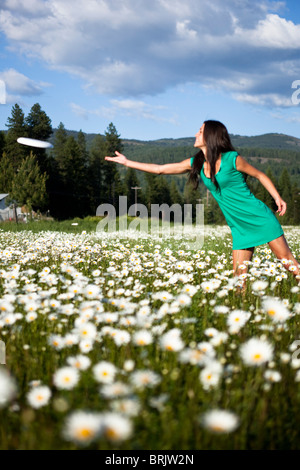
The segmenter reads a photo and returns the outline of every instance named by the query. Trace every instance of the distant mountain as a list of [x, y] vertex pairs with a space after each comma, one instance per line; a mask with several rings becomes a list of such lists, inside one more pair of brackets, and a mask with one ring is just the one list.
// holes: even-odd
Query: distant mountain
[[[300, 139], [295, 137], [276, 133], [271, 133], [255, 136], [244, 136], [231, 134], [231, 137], [233, 145], [238, 148], [255, 148], [278, 149], [284, 149], [300, 151]], [[194, 137], [187, 137], [175, 139], [168, 138], [149, 141], [145, 141], [132, 139], [122, 139], [124, 146], [137, 146], [170, 147], [193, 147], [195, 139]], [[88, 148], [89, 148], [93, 139], [95, 138], [96, 134], [84, 133], [86, 138]], [[67, 134], [75, 137], [76, 139], [78, 133], [77, 131], [67, 130]], [[54, 128], [54, 135], [48, 140], [52, 143], [54, 142], [56, 131]]]
[[[270, 133], [256, 136], [244, 136], [232, 134], [230, 135], [233, 145], [238, 148], [249, 148], [272, 149], [293, 150], [300, 151], [300, 139], [292, 136], [276, 133]], [[194, 136], [176, 139], [168, 138], [147, 141], [132, 139], [121, 139], [125, 147], [151, 146], [152, 147], [193, 147], [195, 140]], [[102, 134], [88, 133], [84, 133], [86, 139], [88, 151], [92, 142], [96, 135], [100, 135]], [[70, 130], [66, 130], [68, 136], [72, 136], [77, 139], [78, 131]], [[53, 134], [49, 140], [53, 145], [57, 129], [53, 129]], [[7, 129], [2, 132], [7, 133]]]

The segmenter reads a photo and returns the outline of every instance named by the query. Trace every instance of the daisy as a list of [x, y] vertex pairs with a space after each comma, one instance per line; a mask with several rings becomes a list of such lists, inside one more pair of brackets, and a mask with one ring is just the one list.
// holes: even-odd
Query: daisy
[[97, 334], [97, 330], [96, 326], [92, 323], [90, 322], [86, 322], [78, 327], [78, 329], [74, 330], [74, 333], [78, 334], [81, 340], [93, 340], [95, 339]]
[[68, 416], [65, 423], [63, 432], [63, 436], [66, 440], [74, 442], [83, 445], [88, 445], [99, 436], [103, 428], [101, 415], [94, 413], [81, 411], [77, 411]]
[[253, 291], [257, 292], [261, 292], [265, 290], [268, 286], [268, 282], [266, 281], [260, 280], [253, 282], [252, 287]]
[[153, 387], [161, 382], [161, 380], [160, 376], [156, 373], [150, 370], [140, 370], [133, 372], [130, 377], [130, 380], [133, 385], [134, 386], [138, 389], [143, 389], [147, 387]]
[[53, 378], [53, 382], [55, 386], [59, 389], [71, 390], [72, 389], [76, 386], [79, 380], [79, 373], [77, 369], [73, 367], [62, 367], [55, 372]]
[[262, 300], [262, 308], [275, 323], [282, 322], [284, 322], [291, 317], [291, 314], [283, 302], [274, 298], [269, 297], [267, 298]]
[[67, 362], [71, 367], [76, 368], [80, 370], [86, 370], [90, 367], [91, 363], [91, 360], [86, 356], [82, 355], [78, 355], [76, 356], [67, 358]]
[[114, 443], [124, 441], [130, 438], [133, 431], [133, 427], [131, 421], [126, 417], [116, 413], [105, 413], [103, 416], [103, 433], [107, 440]]
[[130, 386], [122, 382], [115, 382], [111, 384], [106, 384], [102, 386], [100, 392], [103, 397], [107, 399], [110, 399], [122, 397], [130, 395], [132, 392], [132, 390]]
[[226, 306], [221, 305], [219, 306], [215, 306], [214, 309], [215, 313], [220, 314], [227, 314], [229, 312], [229, 308]]
[[211, 338], [218, 334], [219, 332], [218, 330], [212, 327], [210, 328], [208, 328], [204, 330], [204, 334], [209, 337]]
[[133, 343], [138, 346], [143, 346], [151, 344], [153, 341], [153, 337], [151, 333], [149, 331], [145, 330], [141, 330], [134, 333], [133, 338]]
[[49, 387], [45, 386], [38, 386], [33, 388], [28, 392], [27, 396], [27, 400], [30, 406], [33, 408], [37, 409], [47, 405], [49, 402], [51, 395], [51, 391]]
[[173, 330], [170, 330], [161, 337], [159, 341], [160, 345], [162, 349], [170, 351], [174, 351], [176, 352], [181, 350], [184, 348], [184, 344], [181, 339], [179, 330], [175, 329], [171, 329]]
[[243, 361], [246, 365], [253, 366], [258, 366], [263, 364], [272, 360], [273, 356], [273, 346], [269, 342], [262, 340], [258, 338], [252, 338], [242, 345], [240, 349], [240, 353]]
[[81, 352], [85, 354], [86, 353], [90, 352], [93, 348], [94, 342], [90, 339], [84, 339], [79, 342], [79, 348]]
[[100, 383], [112, 383], [114, 380], [115, 375], [117, 371], [117, 369], [112, 363], [105, 361], [101, 361], [92, 368], [95, 380]]
[[217, 361], [209, 361], [206, 366], [201, 372], [199, 376], [199, 379], [202, 384], [204, 389], [207, 390], [217, 386], [219, 383], [223, 369], [221, 364]]
[[141, 408], [141, 406], [137, 398], [127, 398], [129, 399], [124, 398], [124, 399], [115, 400], [110, 403], [112, 410], [123, 415], [131, 417], [135, 417], [139, 415]]
[[234, 413], [223, 410], [219, 410], [215, 409], [207, 412], [203, 415], [202, 419], [202, 423], [204, 427], [208, 430], [219, 434], [223, 433], [227, 433], [235, 431], [239, 424], [239, 419]]
[[200, 286], [204, 292], [210, 293], [215, 291], [215, 286], [212, 281], [205, 281], [200, 284]]
[[183, 307], [188, 306], [190, 305], [192, 301], [190, 296], [184, 293], [181, 293], [176, 299], [176, 300], [179, 304], [179, 305]]
[[25, 315], [25, 320], [29, 323], [34, 321], [34, 319], [35, 321], [37, 317], [37, 313], [35, 312], [30, 312], [32, 313], [27, 313], [26, 317]]
[[282, 378], [281, 373], [277, 371], [273, 370], [266, 370], [264, 374], [265, 379], [269, 381], [270, 382], [280, 382]]
[[0, 369], [0, 409], [4, 406], [11, 400], [15, 397], [17, 390], [15, 379], [9, 375], [9, 373], [5, 370], [1, 368]]
[[211, 345], [216, 347], [222, 345], [220, 344], [224, 344], [227, 340], [228, 338], [228, 334], [224, 332], [219, 332], [219, 333], [210, 339], [210, 341]]
[[242, 310], [234, 310], [228, 315], [227, 320], [227, 324], [230, 329], [234, 331], [239, 331], [246, 323], [249, 319], [251, 315], [251, 314]]
[[121, 346], [130, 342], [131, 338], [130, 334], [127, 331], [123, 330], [115, 330], [115, 333], [113, 337], [114, 341], [117, 346]]
[[48, 339], [48, 344], [58, 350], [59, 350], [63, 349], [65, 345], [64, 340], [60, 335], [50, 335], [50, 336]]

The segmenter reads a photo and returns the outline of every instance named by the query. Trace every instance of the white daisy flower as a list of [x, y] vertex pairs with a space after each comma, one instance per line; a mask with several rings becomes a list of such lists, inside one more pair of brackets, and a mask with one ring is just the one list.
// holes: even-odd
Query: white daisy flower
[[240, 349], [240, 353], [243, 361], [246, 365], [253, 366], [259, 366], [263, 364], [272, 360], [273, 356], [273, 346], [269, 342], [262, 340], [258, 338], [252, 338], [242, 345]]
[[285, 306], [283, 302], [274, 298], [269, 297], [267, 298], [262, 300], [262, 308], [275, 323], [282, 322], [284, 322], [290, 318], [291, 314], [287, 307]]
[[153, 387], [160, 383], [162, 381], [161, 380], [160, 376], [156, 373], [150, 370], [140, 370], [133, 372], [130, 377], [130, 380], [134, 387], [138, 389], [143, 389], [147, 387]]
[[273, 370], [266, 370], [264, 374], [264, 378], [270, 382], [280, 382], [282, 378], [282, 376], [280, 372]]
[[215, 306], [214, 309], [215, 313], [220, 314], [227, 314], [229, 311], [229, 307], [222, 305], [220, 306]]
[[115, 330], [113, 337], [113, 339], [115, 343], [117, 346], [121, 346], [129, 343], [131, 339], [131, 337], [129, 333], [127, 331], [123, 330]]
[[238, 330], [244, 326], [249, 319], [251, 315], [249, 312], [246, 312], [242, 310], [234, 310], [228, 315], [227, 320], [227, 324], [229, 328], [233, 328], [236, 330]]
[[71, 367], [76, 368], [80, 370], [86, 370], [90, 367], [91, 363], [91, 361], [89, 358], [89, 357], [82, 355], [78, 355], [76, 356], [67, 358], [67, 362]]
[[63, 349], [65, 345], [64, 340], [60, 335], [50, 335], [50, 337], [48, 339], [48, 344], [54, 348], [58, 350], [59, 350]]
[[82, 445], [88, 445], [98, 437], [103, 429], [103, 422], [102, 418], [100, 414], [82, 411], [77, 411], [69, 415], [66, 420], [64, 426], [63, 432], [63, 436], [66, 440]]
[[177, 329], [173, 329], [171, 330], [170, 330], [166, 333], [162, 335], [159, 341], [161, 348], [165, 350], [172, 351], [176, 352], [181, 350], [184, 348], [184, 344], [180, 337], [180, 331]]
[[131, 417], [135, 417], [139, 415], [141, 408], [141, 406], [137, 398], [127, 398], [129, 399], [124, 398], [124, 399], [115, 400], [110, 403], [112, 410], [123, 415]]
[[81, 340], [93, 340], [95, 339], [97, 334], [97, 330], [96, 326], [92, 323], [90, 322], [86, 322], [78, 327], [78, 329], [74, 330], [74, 333], [78, 334]]
[[40, 408], [47, 405], [49, 402], [51, 395], [51, 391], [49, 387], [45, 386], [38, 386], [33, 388], [28, 392], [27, 396], [27, 400], [30, 406], [36, 409]]
[[109, 399], [117, 398], [127, 396], [131, 394], [132, 390], [130, 386], [122, 382], [118, 381], [111, 384], [106, 384], [101, 387], [100, 393], [104, 398]]
[[153, 341], [153, 336], [149, 331], [145, 330], [140, 330], [133, 334], [133, 343], [138, 346], [143, 346], [151, 344]]
[[133, 430], [133, 426], [130, 420], [124, 416], [113, 412], [111, 413], [105, 413], [103, 416], [103, 433], [107, 440], [114, 443], [124, 441], [130, 438], [132, 434]]
[[256, 292], [261, 292], [265, 290], [268, 286], [269, 285], [267, 281], [260, 280], [256, 280], [252, 285], [252, 290]]
[[101, 361], [92, 368], [95, 380], [100, 383], [112, 383], [114, 380], [115, 375], [117, 371], [117, 369], [112, 363], [105, 361]]
[[0, 408], [4, 407], [5, 405], [15, 397], [17, 390], [15, 379], [12, 377], [10, 375], [6, 370], [2, 369], [0, 369]]
[[53, 382], [55, 386], [59, 389], [71, 390], [72, 389], [76, 386], [79, 380], [79, 373], [77, 369], [73, 367], [62, 367], [55, 372], [53, 378]]
[[239, 424], [239, 418], [234, 413], [223, 410], [219, 410], [215, 409], [217, 410], [212, 410], [205, 413], [202, 418], [202, 422], [204, 427], [208, 430], [217, 434], [228, 433], [232, 432], [236, 430]]

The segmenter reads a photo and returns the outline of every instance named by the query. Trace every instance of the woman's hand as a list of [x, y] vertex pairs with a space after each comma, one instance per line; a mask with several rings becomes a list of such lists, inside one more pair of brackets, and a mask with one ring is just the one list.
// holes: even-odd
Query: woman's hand
[[125, 166], [127, 166], [127, 158], [123, 155], [117, 151], [115, 151], [116, 156], [114, 157], [105, 156], [105, 160], [115, 162], [121, 164]]
[[276, 204], [278, 208], [277, 212], [279, 212], [279, 215], [282, 216], [285, 214], [287, 206], [286, 202], [281, 199], [281, 197], [279, 197], [275, 199]]

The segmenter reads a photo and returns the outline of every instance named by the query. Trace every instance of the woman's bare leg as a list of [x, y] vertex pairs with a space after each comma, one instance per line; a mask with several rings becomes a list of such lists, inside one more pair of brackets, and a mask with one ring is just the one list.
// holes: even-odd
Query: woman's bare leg
[[247, 272], [247, 265], [244, 265], [244, 261], [251, 261], [253, 256], [254, 251], [254, 247], [251, 248], [239, 250], [233, 250], [233, 266], [234, 276], [239, 276], [239, 275]]
[[300, 270], [300, 266], [298, 262], [293, 255], [283, 234], [282, 236], [268, 243], [270, 248], [277, 258], [281, 260], [287, 260], [291, 263], [283, 263], [284, 267], [292, 273], [292, 274], [299, 279]]

